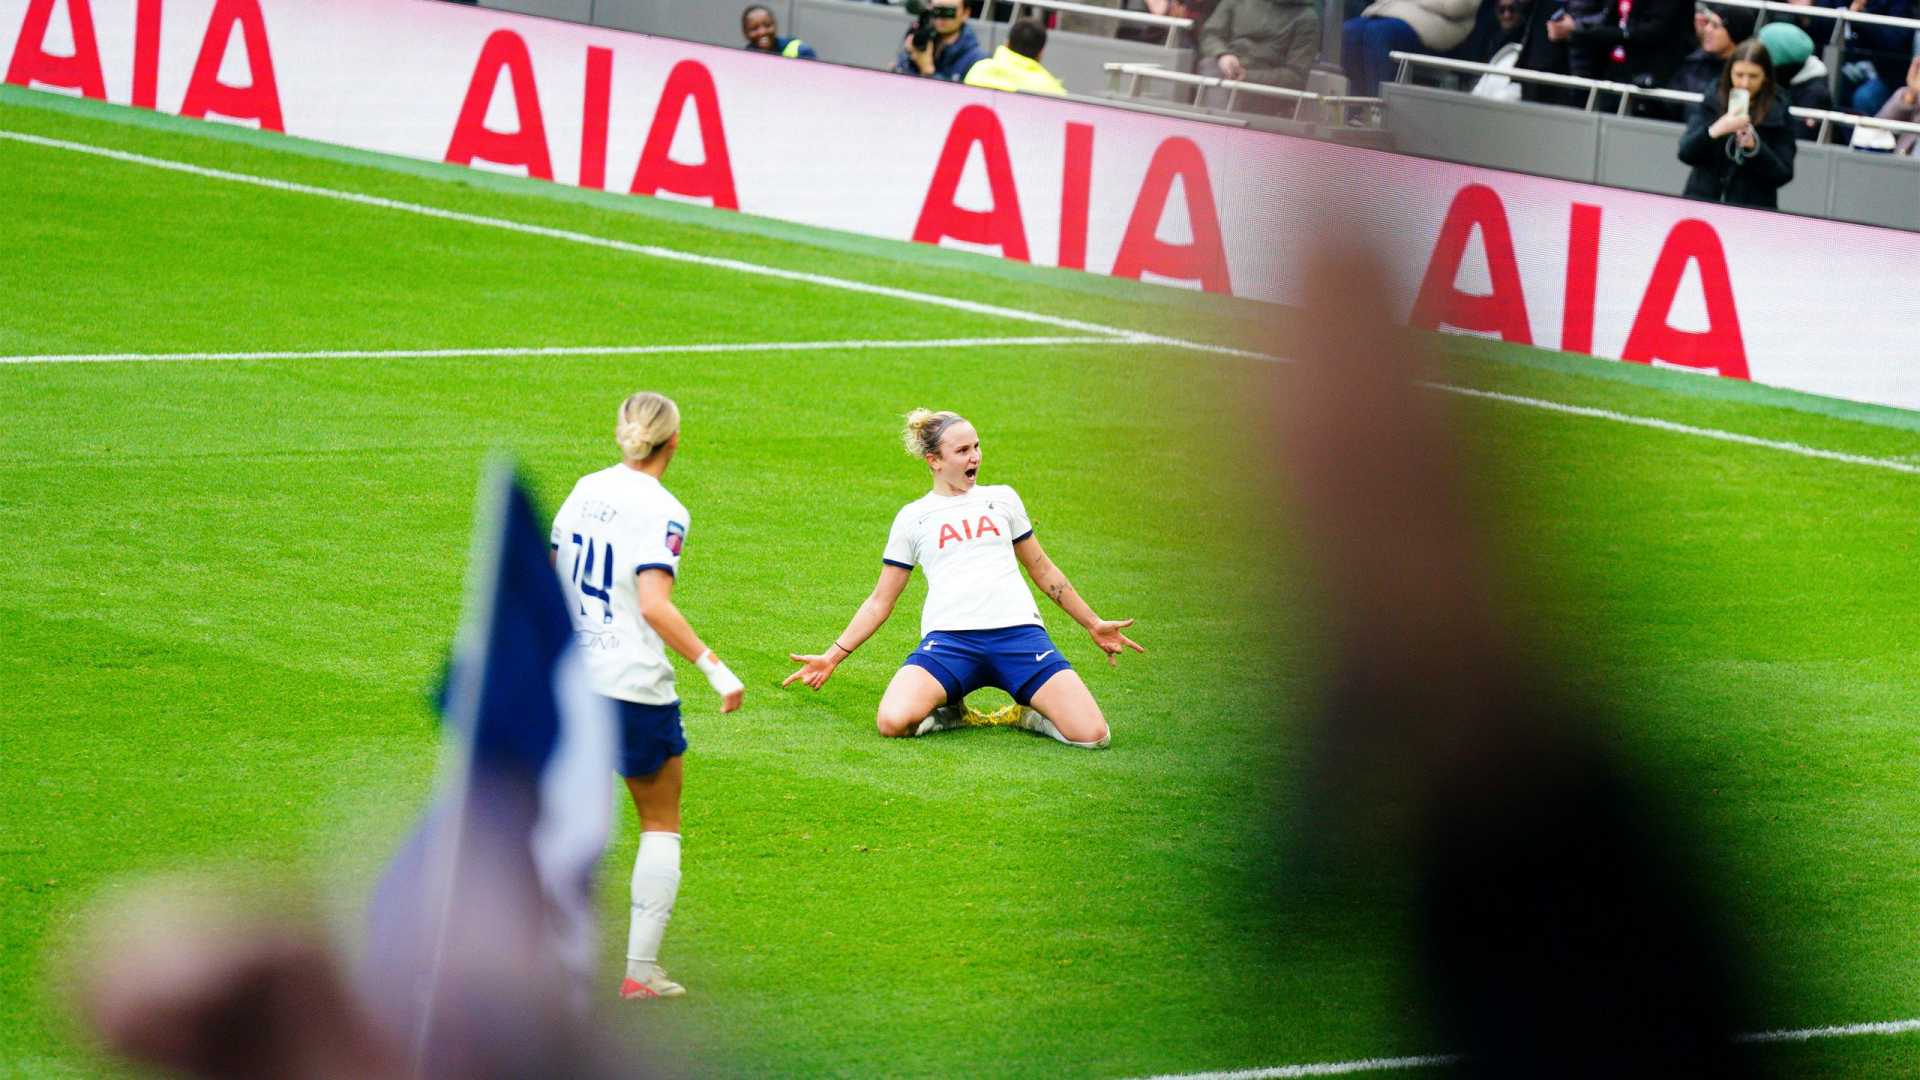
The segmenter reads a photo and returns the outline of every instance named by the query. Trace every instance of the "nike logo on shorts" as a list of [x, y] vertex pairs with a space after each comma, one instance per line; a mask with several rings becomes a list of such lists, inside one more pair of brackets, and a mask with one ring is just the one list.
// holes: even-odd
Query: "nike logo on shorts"
[[1055, 651], [1050, 649], [1043, 653], [1035, 654], [1035, 663], [1043, 660]]
[[923, 651], [932, 651], [936, 643], [929, 641], [923, 647]]

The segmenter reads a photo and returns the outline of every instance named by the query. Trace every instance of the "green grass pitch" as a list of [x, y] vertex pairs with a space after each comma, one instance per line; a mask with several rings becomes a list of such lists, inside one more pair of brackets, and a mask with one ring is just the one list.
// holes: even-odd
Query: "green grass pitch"
[[[1277, 860], [1275, 838], [1294, 808], [1313, 634], [1256, 427], [1271, 365], [1170, 347], [1081, 346], [923, 350], [0, 365], [0, 623], [0, 1076], [92, 1076], [109, 1067], [76, 1039], [59, 1001], [55, 955], [87, 901], [141, 871], [213, 865], [261, 882], [302, 882], [349, 910], [432, 789], [438, 741], [426, 699], [455, 627], [480, 465], [495, 447], [513, 452], [548, 510], [578, 474], [612, 461], [611, 413], [624, 393], [654, 387], [681, 402], [686, 444], [666, 480], [694, 514], [678, 601], [749, 686], [744, 710], [720, 717], [689, 669], [685, 879], [663, 958], [691, 996], [607, 1019], [710, 1074], [1117, 1077], [1440, 1053], [1407, 978], [1406, 882], [1389, 873], [1360, 897]], [[1489, 401], [1455, 401], [1533, 619], [1573, 649], [1574, 676], [1619, 704], [1626, 746], [1693, 817], [1698, 855], [1767, 983], [1752, 1031], [1920, 1017], [1920, 814], [1916, 476]], [[225, 182], [0, 139], [0, 354], [645, 345], [1033, 335], [1049, 328]], [[922, 584], [822, 693], [778, 689], [790, 652], [824, 647], [872, 585], [891, 513], [926, 486], [895, 440], [899, 415], [920, 404], [961, 410], [983, 431], [986, 480], [1019, 486], [1051, 554], [1103, 616], [1132, 618], [1148, 653], [1111, 669], [1057, 608], [1042, 613], [1113, 721], [1114, 749], [1086, 755], [1007, 729], [883, 741], [871, 729], [876, 696], [916, 635]], [[342, 151], [2, 88], [0, 130], [1159, 333], [1241, 344], [1255, 305]], [[1449, 382], [1871, 456], [1920, 461], [1920, 419], [1649, 369], [1463, 341], [1447, 344]], [[1751, 1051], [1792, 1075], [1896, 1077], [1920, 1068], [1920, 1035], [1769, 1045]], [[607, 989], [616, 981], [635, 823], [625, 806], [601, 891]]]

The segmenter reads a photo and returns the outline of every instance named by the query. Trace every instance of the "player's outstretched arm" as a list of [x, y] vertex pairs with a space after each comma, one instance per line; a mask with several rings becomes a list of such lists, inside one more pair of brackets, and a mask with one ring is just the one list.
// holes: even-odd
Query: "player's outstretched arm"
[[744, 692], [744, 685], [701, 640], [672, 600], [674, 577], [664, 569], [645, 569], [638, 575], [637, 596], [642, 617], [669, 647], [696, 665], [708, 679], [713, 688], [721, 697], [721, 713], [731, 712], [740, 707]]
[[868, 639], [890, 616], [897, 600], [910, 578], [910, 570], [891, 564], [884, 564], [879, 578], [873, 590], [844, 630], [822, 654], [790, 654], [790, 660], [803, 665], [782, 681], [782, 688], [799, 679], [817, 692], [842, 661]]
[[1079, 595], [1065, 575], [1047, 556], [1037, 539], [1030, 535], [1014, 545], [1016, 554], [1031, 580], [1058, 605], [1088, 631], [1093, 640], [1107, 656], [1110, 666], [1117, 666], [1117, 655], [1127, 647], [1144, 654], [1145, 649], [1124, 635], [1123, 630], [1133, 625], [1134, 619], [1102, 620]]

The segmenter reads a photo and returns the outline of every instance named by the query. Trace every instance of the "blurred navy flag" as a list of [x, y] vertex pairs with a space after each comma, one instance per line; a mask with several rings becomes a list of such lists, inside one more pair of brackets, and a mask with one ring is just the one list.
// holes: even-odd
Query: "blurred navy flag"
[[384, 1027], [412, 1050], [415, 1075], [448, 1075], [501, 1067], [501, 1052], [533, 1053], [584, 1019], [596, 944], [591, 896], [593, 872], [607, 841], [618, 734], [613, 705], [592, 688], [549, 556], [546, 536], [510, 464], [492, 464], [482, 488], [463, 615], [444, 694], [445, 744], [439, 795], [378, 884], [370, 910], [363, 992]]

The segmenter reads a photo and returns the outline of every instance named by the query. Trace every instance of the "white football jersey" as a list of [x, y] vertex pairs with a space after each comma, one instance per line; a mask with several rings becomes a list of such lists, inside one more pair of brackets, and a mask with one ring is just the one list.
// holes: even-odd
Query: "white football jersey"
[[683, 505], [653, 477], [621, 463], [580, 478], [556, 515], [551, 535], [555, 561], [580, 645], [596, 688], [606, 696], [647, 704], [665, 705], [677, 701], [673, 670], [661, 638], [639, 614], [636, 574], [654, 567], [675, 575], [691, 519]]
[[883, 556], [884, 562], [906, 568], [925, 566], [928, 590], [922, 619], [921, 636], [933, 631], [993, 629], [1043, 623], [1012, 547], [1034, 531], [1023, 504], [1012, 486], [981, 485], [960, 496], [927, 495], [906, 505], [895, 517]]

